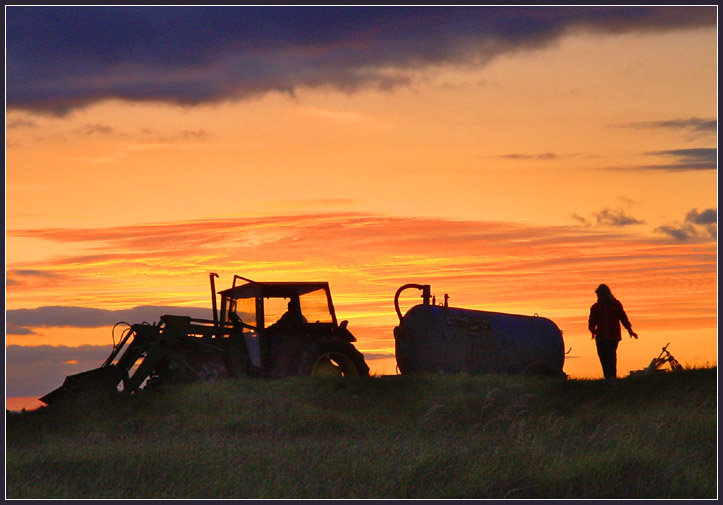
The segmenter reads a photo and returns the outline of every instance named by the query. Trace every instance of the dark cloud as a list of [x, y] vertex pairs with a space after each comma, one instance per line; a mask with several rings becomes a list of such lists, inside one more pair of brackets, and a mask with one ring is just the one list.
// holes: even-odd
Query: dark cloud
[[707, 240], [717, 240], [717, 209], [707, 209], [701, 212], [695, 208], [686, 214], [685, 220], [681, 223], [668, 224], [655, 228], [655, 232], [670, 236], [678, 241]]
[[694, 227], [690, 225], [680, 225], [676, 226], [665, 225], [655, 228], [655, 232], [667, 235], [679, 241], [687, 241], [693, 238], [697, 238], [697, 233]]
[[43, 345], [39, 346], [28, 346], [12, 345], [6, 346], [6, 358], [14, 364], [24, 366], [37, 362], [39, 357], [44, 361], [50, 361], [58, 363], [68, 363], [73, 361], [90, 360], [94, 360], [107, 357], [112, 349], [111, 344], [104, 346], [98, 346], [84, 345], [76, 347]]
[[560, 156], [554, 153], [548, 152], [549, 153], [529, 154], [512, 154], [502, 155], [501, 158], [513, 159], [517, 159], [548, 160], [556, 160], [560, 158]]
[[717, 223], [717, 209], [707, 209], [701, 212], [696, 209], [694, 209], [686, 215], [686, 221], [696, 224], [701, 225], [705, 225]]
[[674, 162], [666, 164], [644, 165], [637, 168], [649, 170], [674, 171], [688, 171], [711, 170], [717, 170], [717, 148], [693, 148], [691, 149], [676, 149], [672, 150], [648, 152], [646, 155], [665, 156], [677, 159]]
[[615, 127], [621, 127], [641, 129], [665, 129], [688, 130], [704, 133], [717, 133], [717, 119], [705, 119], [693, 117], [694, 118], [666, 120], [652, 121], [641, 121], [615, 125]]
[[55, 273], [43, 270], [27, 269], [16, 269], [8, 273], [18, 276], [26, 277], [43, 278], [57, 278], [57, 275]]
[[184, 130], [179, 133], [180, 137], [185, 140], [198, 141], [206, 140], [209, 136], [207, 131], [200, 129], [195, 130]]
[[55, 284], [61, 280], [62, 276], [58, 275], [57, 273], [45, 270], [27, 269], [14, 269], [6, 272], [6, 287], [18, 286], [39, 285], [47, 286]]
[[[703, 241], [717, 240], [717, 209], [707, 209], [700, 211], [693, 209], [687, 213], [685, 219], [681, 222], [664, 224], [655, 228], [653, 232], [669, 236], [679, 242], [698, 240]], [[645, 221], [630, 216], [621, 208], [614, 209], [607, 208], [593, 214], [589, 220], [577, 214], [570, 215], [572, 219], [582, 225], [590, 227], [594, 226], [620, 228], [631, 225], [645, 224]]]
[[574, 214], [570, 217], [581, 224], [588, 226], [594, 225], [599, 226], [622, 227], [631, 225], [642, 224], [646, 222], [635, 218], [626, 214], [625, 210], [618, 208], [616, 209], [606, 208], [592, 215], [592, 221], [589, 221], [585, 218], [576, 214]]
[[31, 328], [48, 327], [64, 327], [91, 328], [112, 326], [119, 322], [136, 323], [148, 322], [149, 323], [158, 322], [161, 316], [167, 314], [178, 314], [203, 319], [212, 319], [212, 313], [210, 309], [189, 307], [149, 306], [141, 306], [125, 310], [111, 310], [66, 306], [46, 306], [32, 309], [18, 309], [6, 310], [6, 333], [15, 335], [32, 334]]
[[35, 128], [38, 126], [35, 122], [24, 119], [15, 119], [6, 123], [6, 128], [9, 130], [23, 128]]
[[642, 224], [645, 222], [629, 216], [621, 209], [604, 209], [595, 215], [597, 224], [620, 227], [637, 224]]
[[19, 326], [11, 321], [6, 320], [5, 329], [5, 335], [17, 335], [21, 336], [26, 335], [34, 335], [37, 333], [29, 328]]
[[96, 134], [107, 135], [114, 133], [114, 128], [110, 126], [98, 124], [94, 124], [92, 125], [88, 124], [77, 130], [74, 133], [87, 136], [98, 135]]
[[27, 396], [41, 396], [61, 386], [66, 376], [78, 373], [99, 367], [110, 354], [112, 348], [110, 344], [106, 346], [94, 346], [86, 345], [78, 347], [56, 346], [28, 346], [10, 345], [5, 348], [6, 381], [5, 386], [6, 397]]
[[671, 172], [700, 171], [717, 170], [717, 148], [691, 148], [687, 149], [674, 149], [659, 151], [651, 151], [640, 154], [647, 156], [666, 157], [672, 160], [667, 163], [660, 163], [644, 165], [617, 167], [607, 168], [610, 170], [625, 170], [659, 172]]
[[171, 7], [107, 6], [82, 7], [58, 6], [6, 6], [6, 108], [61, 114], [93, 102], [111, 98], [193, 104], [249, 98], [271, 92], [293, 93], [300, 87], [330, 87], [349, 92], [368, 86], [389, 89], [410, 83], [415, 71], [446, 63], [484, 64], [503, 53], [545, 47], [570, 31], [583, 29], [605, 34], [703, 27], [716, 28], [717, 7], [580, 6], [576, 7], [326, 7], [175, 6]]

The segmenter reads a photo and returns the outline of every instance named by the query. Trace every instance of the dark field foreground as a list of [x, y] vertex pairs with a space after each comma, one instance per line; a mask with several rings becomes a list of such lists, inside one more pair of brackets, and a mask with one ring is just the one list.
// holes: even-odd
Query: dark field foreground
[[717, 369], [705, 368], [625, 378], [612, 388], [598, 381], [496, 376], [391, 376], [354, 380], [298, 378], [269, 381], [248, 379], [160, 388], [131, 397], [114, 395], [73, 405], [58, 405], [20, 413], [6, 412], [6, 498], [374, 498], [717, 498]]

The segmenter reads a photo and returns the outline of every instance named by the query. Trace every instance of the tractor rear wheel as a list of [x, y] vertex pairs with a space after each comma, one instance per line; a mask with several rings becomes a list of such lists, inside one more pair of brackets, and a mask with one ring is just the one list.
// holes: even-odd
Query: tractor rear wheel
[[295, 361], [294, 371], [296, 375], [351, 377], [369, 377], [369, 368], [366, 363], [363, 356], [351, 343], [335, 337], [324, 337], [311, 343], [300, 353]]

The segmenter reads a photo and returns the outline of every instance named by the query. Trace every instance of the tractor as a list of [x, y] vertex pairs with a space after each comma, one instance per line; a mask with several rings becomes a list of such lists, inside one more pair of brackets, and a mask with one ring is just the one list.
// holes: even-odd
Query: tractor
[[[157, 323], [139, 323], [128, 325], [118, 342], [114, 341], [111, 353], [99, 368], [66, 377], [62, 386], [39, 399], [48, 405], [66, 397], [74, 397], [90, 391], [123, 391], [131, 393], [167, 382], [202, 380], [207, 381], [229, 377], [277, 377], [307, 375], [326, 375], [346, 377], [369, 376], [369, 369], [362, 354], [352, 344], [357, 340], [347, 328], [348, 321], [337, 322], [328, 282], [257, 282], [235, 274], [231, 288], [216, 293], [215, 285], [216, 273], [210, 273], [213, 320], [199, 319], [181, 315], [162, 315]], [[220, 294], [220, 308], [216, 305]]]

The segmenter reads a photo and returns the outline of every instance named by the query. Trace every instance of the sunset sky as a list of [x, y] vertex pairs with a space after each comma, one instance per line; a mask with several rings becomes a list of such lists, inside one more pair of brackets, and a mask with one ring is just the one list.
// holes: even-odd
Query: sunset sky
[[[5, 7], [6, 22], [6, 397], [38, 397], [59, 386], [66, 375], [98, 367], [110, 352], [115, 322], [153, 322], [166, 312], [211, 316], [209, 272], [218, 272], [217, 289], [227, 288], [236, 274], [261, 281], [329, 281], [339, 318], [346, 319], [373, 373], [395, 374], [393, 293], [405, 282], [430, 284], [438, 299], [447, 293], [453, 306], [549, 317], [562, 329], [567, 350], [565, 370], [572, 377], [599, 378], [603, 375], [586, 324], [596, 285], [606, 282], [625, 307], [640, 340], [623, 339], [618, 352], [618, 376], [646, 366], [665, 344], [684, 366], [717, 365], [717, 7], [480, 7]], [[403, 299], [404, 310], [419, 301]]]

